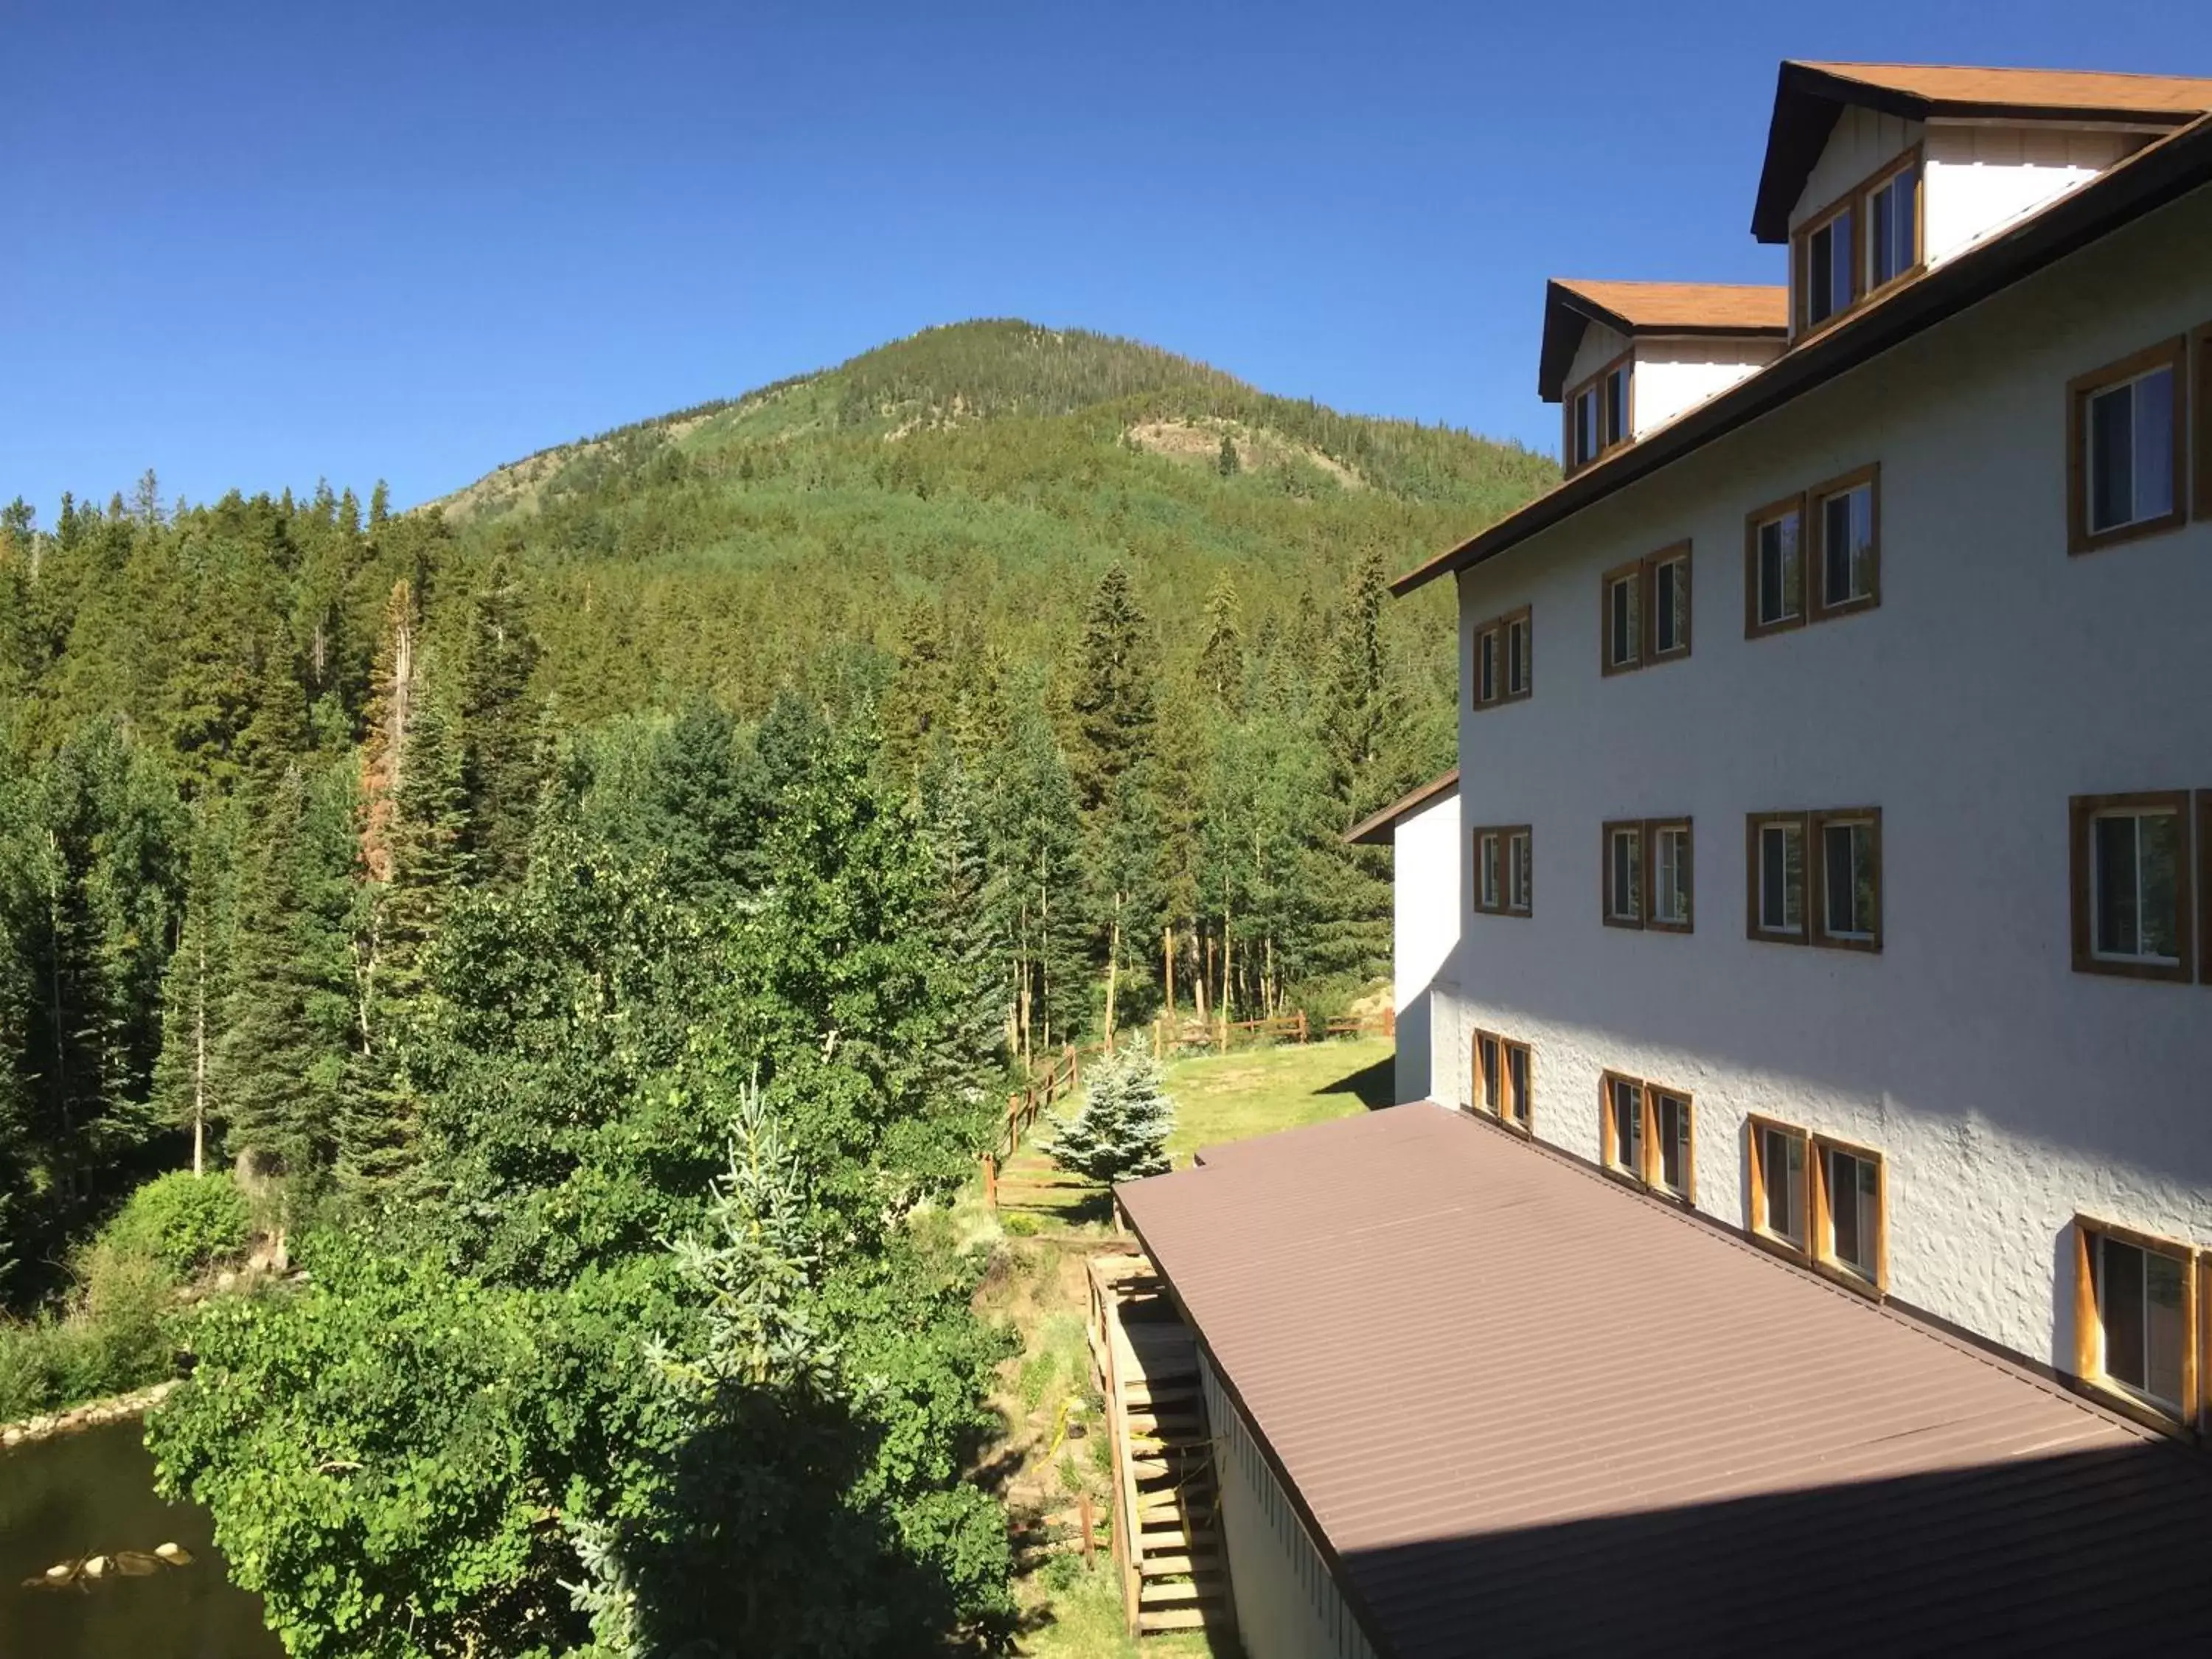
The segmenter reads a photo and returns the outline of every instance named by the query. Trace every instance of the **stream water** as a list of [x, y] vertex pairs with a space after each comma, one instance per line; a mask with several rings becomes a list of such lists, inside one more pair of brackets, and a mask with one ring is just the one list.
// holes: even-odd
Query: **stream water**
[[[153, 1466], [137, 1422], [125, 1420], [0, 1453], [0, 1659], [281, 1659], [281, 1647], [261, 1623], [259, 1598], [231, 1585], [212, 1541], [210, 1516], [194, 1506], [165, 1503], [153, 1493]], [[164, 1541], [183, 1545], [195, 1558], [191, 1565], [139, 1577], [113, 1576], [60, 1590], [26, 1588], [22, 1582], [57, 1563], [121, 1551], [150, 1552]]]

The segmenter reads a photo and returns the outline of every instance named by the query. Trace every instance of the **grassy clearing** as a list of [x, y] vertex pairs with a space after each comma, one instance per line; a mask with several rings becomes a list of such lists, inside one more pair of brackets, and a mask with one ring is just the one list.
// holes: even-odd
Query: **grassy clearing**
[[[1003, 1366], [995, 1402], [1007, 1426], [990, 1467], [1010, 1507], [1021, 1565], [1016, 1589], [1024, 1616], [1019, 1651], [1040, 1659], [1222, 1659], [1202, 1634], [1153, 1637], [1140, 1646], [1126, 1634], [1111, 1546], [1110, 1449], [1088, 1355], [1084, 1258], [1111, 1238], [1107, 1206], [1097, 1189], [1064, 1180], [1042, 1158], [1026, 1152], [1006, 1170], [1000, 1208], [986, 1208], [977, 1190], [965, 1196], [954, 1216], [962, 1236], [992, 1246], [992, 1268], [978, 1296], [981, 1310], [1019, 1333], [1024, 1351]], [[1181, 1168], [1197, 1148], [1352, 1114], [1389, 1102], [1392, 1045], [1383, 1039], [1362, 1039], [1192, 1056], [1171, 1062], [1165, 1076], [1178, 1113], [1170, 1152]], [[1091, 1495], [1099, 1550], [1087, 1569], [1080, 1559], [1076, 1509], [1084, 1491]]]

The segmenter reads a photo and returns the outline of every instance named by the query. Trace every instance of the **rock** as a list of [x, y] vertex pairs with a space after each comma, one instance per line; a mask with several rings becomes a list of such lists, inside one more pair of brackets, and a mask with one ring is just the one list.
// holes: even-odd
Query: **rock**
[[0, 1431], [0, 1445], [13, 1447], [21, 1443], [24, 1437], [22, 1429], [11, 1425]]
[[64, 1582], [75, 1577], [79, 1566], [76, 1562], [64, 1562], [51, 1566], [46, 1571], [45, 1577], [50, 1582]]
[[165, 1541], [156, 1546], [152, 1553], [160, 1559], [173, 1566], [187, 1565], [192, 1564], [193, 1557], [185, 1547], [173, 1541]]
[[83, 1576], [89, 1579], [99, 1579], [105, 1576], [111, 1565], [109, 1559], [103, 1555], [95, 1555], [85, 1559], [82, 1568]]
[[113, 1565], [118, 1571], [125, 1576], [138, 1577], [149, 1576], [160, 1571], [160, 1564], [155, 1557], [146, 1553], [125, 1550], [116, 1553]]
[[216, 1282], [216, 1289], [219, 1291], [227, 1292], [234, 1289], [238, 1281], [238, 1275], [234, 1271], [225, 1270], [217, 1276]]

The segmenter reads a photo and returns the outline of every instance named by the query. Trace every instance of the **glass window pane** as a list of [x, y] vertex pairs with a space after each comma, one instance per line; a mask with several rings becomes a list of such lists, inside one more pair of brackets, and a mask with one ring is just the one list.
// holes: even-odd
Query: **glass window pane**
[[2135, 1247], [2100, 1234], [2100, 1306], [2104, 1328], [2104, 1370], [2111, 1378], [2139, 1389], [2147, 1383], [2144, 1307], [2145, 1254]]
[[1781, 620], [1788, 614], [1784, 599], [1784, 580], [1782, 526], [1778, 522], [1761, 526], [1759, 534], [1759, 610], [1761, 621], [1767, 623]]
[[1677, 1097], [1659, 1092], [1654, 1096], [1659, 1183], [1678, 1194], [1685, 1189], [1689, 1136], [1689, 1115], [1687, 1103]]
[[1865, 936], [1873, 932], [1874, 894], [1871, 826], [1862, 823], [1823, 825], [1822, 848], [1825, 931], [1832, 935]]
[[1833, 228], [1824, 226], [1808, 238], [1807, 252], [1808, 284], [1807, 313], [1808, 321], [1816, 323], [1826, 319], [1835, 308], [1835, 293], [1832, 276]]
[[1528, 1079], [1528, 1051], [1522, 1047], [1515, 1044], [1507, 1049], [1507, 1062], [1510, 1089], [1510, 1109], [1511, 1115], [1518, 1121], [1526, 1121], [1529, 1109]]
[[1618, 665], [1633, 662], [1638, 655], [1637, 581], [1633, 577], [1615, 581], [1610, 589], [1610, 646], [1612, 664]]
[[1834, 1257], [1838, 1262], [1856, 1267], [1861, 1266], [1863, 1252], [1860, 1212], [1856, 1197], [1858, 1160], [1842, 1152], [1829, 1152], [1828, 1193]]
[[1800, 1213], [1802, 1185], [1802, 1145], [1797, 1137], [1776, 1129], [1762, 1130], [1761, 1170], [1766, 1204], [1766, 1231], [1795, 1243], [1802, 1243]]
[[2176, 813], [2149, 814], [2137, 820], [2140, 891], [2137, 902], [2142, 952], [2148, 956], [2178, 960], [2179, 919], [2179, 884], [2181, 857], [2181, 821]]
[[1478, 666], [1478, 702], [1486, 702], [1492, 700], [1495, 695], [1496, 651], [1494, 633], [1485, 632], [1478, 639], [1479, 662]]
[[2135, 382], [2133, 422], [2134, 449], [2133, 516], [2137, 520], [2154, 519], [2172, 513], [2174, 504], [2173, 449], [2174, 396], [2173, 374], [2170, 368], [2161, 368]]
[[1796, 824], [1770, 824], [1761, 830], [1761, 926], [1771, 931], [1796, 933], [1802, 927], [1803, 879], [1802, 834]]
[[1917, 167], [1902, 173], [1891, 186], [1892, 209], [1896, 222], [1891, 241], [1897, 258], [1892, 275], [1900, 274], [1918, 263]]
[[1494, 1038], [1484, 1037], [1480, 1042], [1483, 1088], [1483, 1105], [1494, 1115], [1499, 1109], [1501, 1083], [1501, 1073], [1498, 1045]]
[[1607, 380], [1607, 442], [1608, 447], [1622, 442], [1629, 436], [1629, 370], [1624, 368], [1613, 372]]
[[1516, 621], [1507, 626], [1507, 690], [1516, 696], [1525, 688], [1527, 670], [1526, 657], [1526, 625]]
[[1641, 1170], [1641, 1123], [1639, 1091], [1634, 1084], [1616, 1079], [1611, 1085], [1613, 1147], [1616, 1166], [1637, 1173]]
[[2126, 816], [2106, 816], [2093, 820], [2093, 872], [2095, 950], [2101, 954], [2131, 957], [2140, 953], [2142, 944], [2138, 910], [2136, 817]]
[[1671, 560], [1659, 565], [1655, 572], [1655, 624], [1656, 649], [1662, 653], [1677, 648], [1681, 640], [1683, 619], [1680, 611], [1684, 593], [1680, 562]]
[[1851, 599], [1851, 495], [1848, 493], [1827, 498], [1822, 503], [1822, 572], [1823, 603], [1832, 605], [1846, 603]]
[[1887, 279], [1894, 271], [1893, 219], [1891, 187], [1886, 186], [1875, 193], [1871, 199], [1869, 230], [1872, 282], [1877, 285]]
[[2133, 450], [2134, 400], [2130, 388], [2120, 387], [2090, 397], [2087, 465], [2090, 476], [2089, 529], [2099, 531], [2127, 525], [2135, 520]]
[[1855, 296], [1856, 288], [1850, 258], [1852, 236], [1850, 211], [1838, 215], [1832, 222], [1828, 255], [1833, 309], [1839, 310], [1850, 305]]
[[2144, 1255], [2145, 1390], [2160, 1400], [2182, 1405], [2184, 1355], [2186, 1343], [2186, 1322], [2184, 1302], [2185, 1276], [2182, 1263], [2171, 1257], [2147, 1251]]

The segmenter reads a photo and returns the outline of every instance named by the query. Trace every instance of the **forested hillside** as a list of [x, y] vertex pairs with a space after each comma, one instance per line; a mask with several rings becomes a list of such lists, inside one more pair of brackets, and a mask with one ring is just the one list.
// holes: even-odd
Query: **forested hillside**
[[1133, 343], [994, 322], [933, 331], [822, 374], [546, 453], [412, 513], [349, 492], [167, 501], [150, 473], [129, 497], [0, 515], [0, 1307], [46, 1321], [0, 1349], [0, 1401], [67, 1395], [108, 1371], [29, 1355], [65, 1302], [98, 1310], [111, 1216], [160, 1171], [206, 1169], [244, 1194], [265, 1255], [306, 1261], [313, 1280], [210, 1302], [179, 1337], [200, 1366], [155, 1426], [166, 1478], [210, 1504], [232, 1564], [299, 1654], [882, 1651], [919, 1629], [990, 1639], [1008, 1617], [1003, 1521], [963, 1475], [989, 1425], [980, 1402], [998, 1347], [967, 1309], [974, 1267], [930, 1225], [987, 1139], [1004, 1071], [1103, 1025], [1345, 1000], [1388, 966], [1386, 866], [1337, 842], [1343, 826], [1449, 763], [1455, 674], [1448, 594], [1385, 607], [1383, 577], [1542, 487], [1550, 463], [1454, 432], [1333, 415]]

